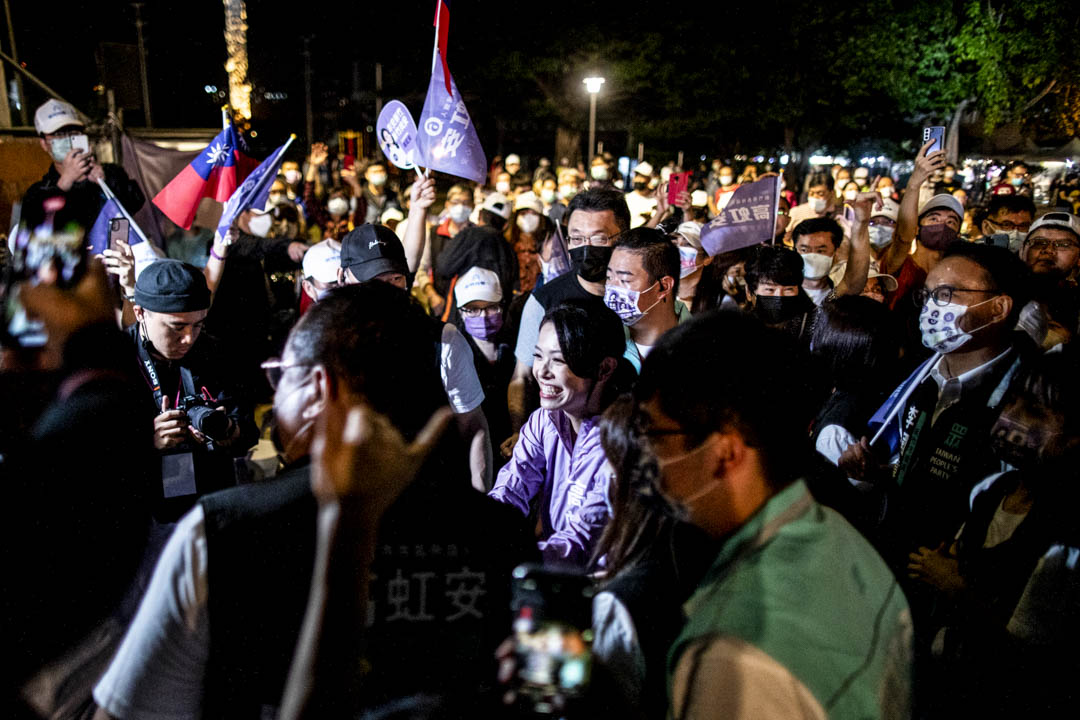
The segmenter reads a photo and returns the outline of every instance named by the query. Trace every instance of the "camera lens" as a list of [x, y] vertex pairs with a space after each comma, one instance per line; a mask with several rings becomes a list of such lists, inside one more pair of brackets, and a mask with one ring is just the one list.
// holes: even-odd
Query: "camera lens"
[[224, 411], [203, 406], [197, 406], [186, 409], [192, 427], [215, 440], [220, 440], [226, 437], [228, 425], [228, 417]]

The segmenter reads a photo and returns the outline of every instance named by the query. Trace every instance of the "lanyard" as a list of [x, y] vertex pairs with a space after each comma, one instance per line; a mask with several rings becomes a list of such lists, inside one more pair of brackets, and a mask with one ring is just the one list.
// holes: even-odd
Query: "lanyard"
[[[146, 341], [141, 335], [136, 341], [136, 347], [140, 362], [145, 371], [150, 386], [154, 395], [155, 407], [160, 413], [164, 395], [156, 368], [146, 348]], [[190, 371], [185, 367], [180, 367], [180, 383], [177, 389], [176, 399], [173, 404], [174, 409], [179, 400], [181, 391], [188, 395], [195, 395], [194, 382]]]

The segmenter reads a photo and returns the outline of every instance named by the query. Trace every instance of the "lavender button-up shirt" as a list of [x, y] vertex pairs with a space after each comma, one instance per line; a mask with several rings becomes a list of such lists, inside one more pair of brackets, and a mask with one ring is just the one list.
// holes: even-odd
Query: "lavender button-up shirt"
[[495, 488], [488, 494], [496, 500], [515, 506], [527, 516], [533, 499], [540, 495], [542, 538], [539, 546], [546, 561], [566, 561], [581, 565], [588, 561], [595, 543], [609, 519], [608, 485], [613, 472], [605, 457], [600, 441], [599, 417], [584, 419], [575, 442], [570, 421], [561, 410], [551, 411], [540, 409], [532, 413], [522, 428], [510, 462], [500, 470]]

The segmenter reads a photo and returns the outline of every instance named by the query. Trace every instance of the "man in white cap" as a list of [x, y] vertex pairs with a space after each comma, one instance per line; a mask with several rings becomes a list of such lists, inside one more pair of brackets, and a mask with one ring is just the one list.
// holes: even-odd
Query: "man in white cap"
[[[963, 221], [964, 211], [958, 199], [948, 194], [935, 195], [920, 208], [916, 219], [915, 208], [918, 194], [910, 191], [905, 193], [899, 212], [897, 229], [890, 244], [879, 254], [878, 261], [886, 272], [896, 277], [899, 286], [890, 303], [890, 308], [894, 308], [914, 291], [924, 284], [927, 274], [939, 261], [948, 246], [959, 239], [959, 230]], [[916, 250], [911, 254], [911, 241], [916, 240]]]
[[632, 184], [634, 189], [626, 195], [626, 201], [631, 213], [631, 229], [645, 224], [652, 216], [656, 207], [656, 200], [649, 188], [649, 182], [653, 174], [653, 167], [648, 162], [641, 162], [635, 166]]
[[900, 204], [890, 197], [884, 197], [882, 206], [873, 210], [869, 223], [869, 229], [871, 253], [875, 258], [889, 247], [896, 232]]
[[338, 270], [340, 265], [341, 245], [331, 240], [324, 240], [307, 249], [302, 262], [303, 279], [302, 284], [304, 293], [314, 301], [318, 301], [331, 289], [339, 285]]
[[505, 171], [513, 177], [521, 171], [521, 162], [520, 157], [516, 154], [509, 154], [506, 158], [504, 166]]
[[50, 99], [36, 110], [35, 126], [42, 149], [52, 158], [53, 163], [43, 178], [28, 189], [22, 200], [22, 218], [31, 229], [45, 221], [44, 200], [59, 196], [65, 199], [64, 207], [54, 216], [54, 227], [61, 227], [69, 223], [76, 223], [87, 231], [92, 227], [105, 203], [105, 196], [96, 182], [103, 178], [128, 212], [133, 214], [142, 207], [145, 197], [136, 183], [131, 180], [120, 166], [111, 164], [103, 166], [98, 163], [91, 151], [83, 120], [72, 105], [55, 99]]
[[680, 254], [680, 275], [679, 290], [677, 298], [688, 307], [692, 308], [697, 286], [708, 257], [701, 244], [700, 235], [702, 225], [696, 222], [688, 221], [680, 224], [671, 236], [675, 239], [677, 248]]

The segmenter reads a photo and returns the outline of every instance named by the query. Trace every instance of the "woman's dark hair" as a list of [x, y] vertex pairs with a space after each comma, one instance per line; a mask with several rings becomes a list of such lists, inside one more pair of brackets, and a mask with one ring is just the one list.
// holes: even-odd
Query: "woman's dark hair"
[[830, 193], [834, 191], [835, 182], [830, 173], [816, 173], [811, 175], [807, 184], [807, 189], [817, 186], [825, 186]]
[[481, 208], [479, 212], [479, 218], [482, 222], [484, 226], [490, 227], [501, 234], [506, 226], [507, 220], [501, 216], [487, 209]]
[[884, 304], [863, 296], [843, 296], [824, 304], [819, 310], [811, 341], [812, 354], [828, 369], [833, 387], [839, 390], [861, 390], [885, 377], [890, 377], [899, 355], [899, 337], [892, 314]]
[[[711, 262], [702, 269], [702, 273], [697, 285], [691, 309], [693, 314], [698, 314], [720, 307], [724, 297], [728, 294], [723, 285], [724, 279], [728, 271], [732, 266], [745, 261], [753, 252], [753, 247], [731, 251], [714, 256]], [[733, 299], [741, 306], [746, 302], [745, 294], [741, 293]]]
[[583, 378], [597, 380], [604, 358], [617, 358], [616, 369], [608, 380], [600, 404], [601, 412], [619, 395], [630, 390], [636, 377], [634, 369], [623, 356], [626, 349], [625, 333], [622, 323], [615, 313], [597, 303], [570, 300], [557, 305], [546, 313], [540, 325], [552, 322], [565, 363], [576, 376]]
[[803, 279], [803, 262], [801, 256], [793, 250], [779, 246], [760, 246], [755, 248], [753, 253], [746, 263], [746, 279], [748, 290], [756, 294], [760, 282], [767, 281], [783, 286], [801, 286]]

